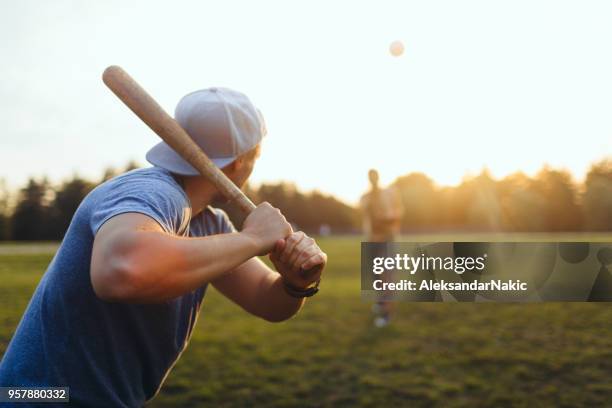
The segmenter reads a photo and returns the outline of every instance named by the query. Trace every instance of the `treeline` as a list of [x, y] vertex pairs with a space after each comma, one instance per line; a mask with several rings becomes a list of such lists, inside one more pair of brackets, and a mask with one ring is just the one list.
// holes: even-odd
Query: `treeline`
[[[280, 209], [283, 214], [296, 228], [312, 234], [347, 233], [358, 233], [360, 224], [358, 211], [352, 207], [330, 195], [326, 195], [316, 191], [306, 193], [299, 191], [293, 183], [282, 182], [275, 184], [263, 184], [256, 189], [247, 186], [244, 190], [248, 197], [255, 203], [266, 201]], [[237, 206], [230, 203], [219, 202], [214, 205], [225, 210], [233, 222], [238, 228], [242, 225], [245, 215], [239, 210]]]
[[465, 230], [470, 231], [538, 232], [587, 231], [612, 231], [612, 161], [606, 160], [592, 165], [583, 183], [576, 183], [569, 172], [545, 167], [532, 178], [522, 173], [516, 173], [495, 181], [486, 170], [476, 177], [467, 178], [457, 187], [438, 187], [425, 174], [413, 173], [399, 178], [394, 182], [401, 194], [404, 207], [402, 226], [407, 231]]
[[[578, 231], [612, 231], [612, 161], [605, 160], [591, 166], [584, 183], [576, 183], [567, 171], [545, 167], [533, 177], [517, 173], [495, 181], [486, 170], [476, 177], [467, 178], [457, 187], [439, 187], [423, 173], [412, 173], [398, 178], [394, 183], [401, 195], [404, 208], [402, 228], [405, 232], [464, 231], [543, 232]], [[58, 240], [62, 238], [76, 209], [85, 195], [98, 184], [121, 172], [109, 168], [100, 181], [85, 180], [77, 175], [62, 183], [53, 186], [47, 179], [32, 179], [12, 197], [0, 181], [0, 240]], [[245, 190], [254, 202], [268, 201], [279, 208], [296, 227], [310, 233], [355, 233], [360, 231], [361, 217], [359, 209], [321, 192], [302, 192], [292, 183], [262, 184], [256, 188], [247, 186]], [[244, 217], [234, 205], [223, 203], [216, 203], [228, 212], [235, 224], [240, 227]], [[124, 171], [136, 168], [136, 164], [130, 163]]]
[[[0, 179], [0, 240], [61, 240], [70, 223], [73, 215], [83, 198], [97, 185], [123, 172], [137, 168], [136, 163], [130, 163], [126, 168], [119, 171], [108, 169], [100, 180], [94, 181], [85, 179], [77, 175], [55, 186], [45, 178], [39, 179], [31, 178], [24, 187], [17, 192], [16, 197], [12, 197]], [[300, 228], [312, 233], [328, 232], [355, 232], [356, 212], [352, 207], [331, 196], [317, 192], [305, 193], [299, 192], [293, 184], [281, 183], [277, 184], [264, 184], [255, 189], [247, 186], [245, 190], [254, 202], [269, 201], [281, 209], [287, 218]], [[213, 204], [226, 210], [236, 225], [240, 227], [244, 217], [235, 206], [222, 202]]]
[[96, 185], [124, 172], [132, 170], [139, 166], [131, 161], [124, 169], [118, 170], [111, 168], [107, 169], [100, 180], [94, 181], [86, 180], [77, 175], [58, 185], [52, 185], [47, 178], [38, 179], [30, 178], [24, 187], [19, 190], [15, 203], [11, 204], [11, 198], [5, 184], [0, 181], [0, 240], [61, 240], [70, 223], [73, 215], [82, 200]]

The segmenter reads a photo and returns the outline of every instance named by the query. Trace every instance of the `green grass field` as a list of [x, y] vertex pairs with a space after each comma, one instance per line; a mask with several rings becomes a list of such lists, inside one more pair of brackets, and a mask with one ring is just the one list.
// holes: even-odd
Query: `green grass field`
[[[370, 305], [361, 301], [359, 282], [359, 240], [355, 238], [322, 239], [321, 245], [329, 254], [329, 265], [321, 290], [294, 319], [280, 324], [271, 324], [250, 316], [211, 289], [208, 293], [191, 344], [171, 373], [152, 407], [181, 406], [422, 406], [426, 407], [519, 406], [531, 407], [610, 406], [612, 402], [612, 308], [610, 304], [566, 303], [518, 304], [400, 303], [393, 325], [375, 330], [371, 324]], [[52, 256], [44, 245], [42, 250], [0, 250], [0, 356], [5, 349], [35, 287]], [[610, 236], [581, 237], [577, 239], [612, 241]]]

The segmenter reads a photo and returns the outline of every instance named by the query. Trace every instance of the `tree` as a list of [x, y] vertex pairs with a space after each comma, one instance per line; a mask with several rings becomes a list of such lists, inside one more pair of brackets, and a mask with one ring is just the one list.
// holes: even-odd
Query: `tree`
[[535, 231], [546, 231], [546, 221], [545, 217], [546, 209], [546, 198], [542, 192], [538, 191], [533, 180], [523, 173], [519, 172], [508, 176], [498, 182], [498, 191], [500, 199], [501, 211], [501, 228], [505, 231], [534, 232]]
[[9, 239], [10, 235], [10, 229], [9, 200], [9, 195], [5, 180], [0, 178], [0, 240], [5, 240]]
[[27, 186], [22, 189], [19, 194], [18, 200], [12, 220], [12, 229], [13, 239], [18, 240], [43, 240], [51, 238], [49, 223], [49, 213], [47, 204], [49, 191], [49, 182], [45, 179], [38, 181], [32, 178], [28, 182]]
[[118, 175], [120, 173], [113, 167], [107, 167], [104, 171], [102, 178], [100, 182], [102, 183], [111, 179]]
[[586, 177], [585, 184], [585, 190], [583, 198], [584, 205], [583, 207], [585, 223], [585, 229], [592, 231], [612, 231], [612, 160], [607, 159], [592, 165]]
[[582, 221], [582, 212], [577, 201], [577, 189], [569, 173], [563, 170], [554, 170], [546, 166], [535, 176], [535, 190], [542, 194], [545, 199], [545, 211], [544, 215], [546, 232], [568, 231], [577, 231], [581, 229]]
[[130, 160], [126, 166], [124, 170], [124, 172], [128, 172], [139, 168], [141, 167], [139, 163], [138, 163], [134, 160]]
[[322, 225], [326, 225], [335, 233], [356, 231], [358, 226], [358, 218], [356, 209], [338, 200], [332, 196], [315, 191], [305, 196], [304, 205], [307, 213], [310, 214], [311, 222], [304, 227], [308, 232], [316, 233], [320, 231]]
[[411, 231], [430, 230], [438, 227], [444, 223], [441, 203], [439, 199], [439, 194], [432, 180], [423, 173], [410, 173], [410, 174], [400, 177], [393, 183], [400, 195], [403, 208], [402, 225], [402, 229]]
[[484, 169], [476, 178], [467, 181], [471, 192], [471, 199], [468, 201], [466, 211], [466, 221], [470, 228], [481, 231], [499, 231], [501, 228], [501, 207], [497, 189], [496, 181], [492, 178], [488, 170]]
[[93, 187], [93, 184], [80, 178], [76, 174], [72, 179], [59, 186], [55, 191], [55, 196], [53, 200], [50, 204], [50, 232], [53, 239], [62, 239], [70, 223], [73, 216], [81, 202]]
[[[322, 225], [326, 225], [336, 232], [352, 232], [356, 230], [357, 221], [356, 210], [352, 207], [330, 196], [319, 192], [301, 193], [293, 183], [277, 183], [275, 184], [262, 184], [256, 189], [252, 188], [247, 185], [244, 189], [245, 193], [256, 203], [267, 201], [281, 210], [284, 216], [293, 224], [295, 228], [310, 233], [318, 233]], [[213, 205], [225, 210], [236, 227], [240, 229], [245, 216], [234, 204], [221, 202]]]

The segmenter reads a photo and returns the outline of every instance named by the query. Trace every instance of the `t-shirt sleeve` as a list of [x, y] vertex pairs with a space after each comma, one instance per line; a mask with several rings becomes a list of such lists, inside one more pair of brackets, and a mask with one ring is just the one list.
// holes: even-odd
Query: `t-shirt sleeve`
[[93, 206], [90, 219], [90, 226], [93, 234], [96, 234], [100, 227], [112, 217], [125, 213], [138, 213], [146, 215], [153, 219], [168, 233], [176, 234], [180, 233], [186, 200], [183, 194], [174, 186], [162, 180], [133, 180], [129, 182], [119, 184], [100, 192]]

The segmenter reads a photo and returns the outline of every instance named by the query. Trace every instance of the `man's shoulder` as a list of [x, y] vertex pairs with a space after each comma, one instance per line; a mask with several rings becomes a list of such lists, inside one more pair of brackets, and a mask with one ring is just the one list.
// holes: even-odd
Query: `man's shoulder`
[[188, 199], [185, 193], [169, 172], [160, 168], [153, 167], [133, 170], [115, 177], [102, 183], [89, 193], [83, 204], [94, 210], [107, 209], [130, 206], [134, 207], [143, 206], [155, 207], [162, 211], [170, 211], [174, 213], [182, 213], [183, 207], [189, 207]]
[[153, 167], [133, 170], [115, 177], [103, 183], [94, 189], [81, 203], [79, 214], [82, 220], [91, 226], [91, 230], [95, 234], [106, 221], [115, 216], [125, 213], [140, 213], [148, 216], [158, 222], [166, 231], [180, 234], [187, 229], [191, 215], [189, 201], [185, 193], [169, 172], [162, 169]]
[[134, 195], [144, 195], [156, 193], [160, 193], [169, 197], [175, 197], [184, 199], [186, 196], [184, 192], [174, 179], [170, 172], [164, 169], [155, 167], [137, 169], [121, 174], [100, 184], [94, 191], [95, 192], [104, 194], [111, 193], [115, 194], [122, 193]]
[[146, 168], [138, 168], [119, 175], [107, 181], [106, 183], [132, 182], [136, 181], [141, 182], [160, 182], [174, 185], [176, 183], [170, 172], [160, 167], [148, 167]]

